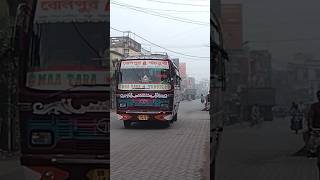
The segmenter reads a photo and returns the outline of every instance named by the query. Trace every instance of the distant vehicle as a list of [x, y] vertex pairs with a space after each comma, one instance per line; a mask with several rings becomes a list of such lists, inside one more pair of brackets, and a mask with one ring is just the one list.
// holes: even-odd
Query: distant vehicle
[[190, 101], [191, 100], [195, 100], [196, 98], [196, 89], [186, 89], [185, 92], [186, 99]]
[[246, 107], [242, 109], [245, 109], [247, 113], [246, 113], [248, 118], [245, 119], [249, 119], [249, 113], [251, 109], [252, 106], [256, 104], [259, 105], [261, 113], [262, 118], [266, 121], [272, 121], [273, 119], [273, 112], [272, 110], [276, 103], [275, 102], [275, 90], [274, 88], [270, 88], [266, 87], [268, 88], [250, 88], [244, 89], [241, 95], [241, 102], [244, 107]]
[[[19, 123], [21, 134], [21, 164], [31, 169], [41, 175], [41, 179], [58, 179], [71, 180], [87, 178], [92, 180], [109, 178], [109, 90], [109, 82], [108, 78], [109, 64], [108, 57], [104, 52], [109, 49], [108, 45], [109, 1], [101, 1], [82, 0], [80, 4], [75, 1], [58, 1], [64, 6], [57, 6], [58, 0], [26, 0], [18, 6], [14, 37], [14, 44], [15, 56], [19, 65]], [[83, 11], [85, 9], [91, 11]]]
[[117, 114], [119, 119], [123, 121], [125, 128], [130, 128], [132, 122], [137, 122], [154, 121], [163, 122], [166, 126], [170, 126], [170, 123], [177, 121], [178, 110], [181, 97], [180, 92], [180, 79], [178, 67], [170, 60], [168, 56], [165, 57], [161, 56], [150, 55], [148, 56], [139, 56], [126, 58], [120, 61], [117, 71], [117, 88], [116, 92]]

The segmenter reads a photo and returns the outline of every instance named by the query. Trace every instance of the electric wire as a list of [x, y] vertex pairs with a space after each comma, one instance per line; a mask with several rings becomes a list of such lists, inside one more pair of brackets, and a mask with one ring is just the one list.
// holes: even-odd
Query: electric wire
[[[141, 39], [157, 47], [165, 50], [172, 53], [180, 55], [187, 57], [195, 58], [204, 59], [210, 59], [210, 57], [196, 56], [183, 53], [169, 49], [157, 44], [152, 42], [145, 38], [135, 33], [131, 32], [132, 34]], [[110, 26], [111, 29], [119, 32], [124, 33], [129, 32], [127, 31], [122, 31], [118, 29], [114, 28]]]
[[166, 4], [178, 5], [189, 6], [207, 7], [210, 5], [200, 5], [196, 4], [184, 3], [178, 3], [165, 1], [153, 0], [144, 0], [147, 1], [159, 3]]
[[172, 16], [165, 14], [153, 11], [148, 11], [134, 7], [130, 5], [119, 3], [115, 1], [111, 1], [111, 4], [125, 8], [140, 12], [151, 15], [163, 18], [177, 21], [187, 23], [199, 25], [205, 26], [209, 26], [210, 24], [205, 22], [197, 21], [184, 18], [183, 18]]

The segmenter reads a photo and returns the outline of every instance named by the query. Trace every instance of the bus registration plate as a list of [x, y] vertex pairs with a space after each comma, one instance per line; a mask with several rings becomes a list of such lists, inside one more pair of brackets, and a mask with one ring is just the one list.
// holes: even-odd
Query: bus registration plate
[[138, 119], [142, 121], [144, 120], [148, 120], [149, 118], [149, 116], [147, 115], [138, 115]]
[[109, 177], [109, 169], [94, 169], [90, 171], [87, 174], [88, 179], [91, 180], [107, 180], [111, 179]]

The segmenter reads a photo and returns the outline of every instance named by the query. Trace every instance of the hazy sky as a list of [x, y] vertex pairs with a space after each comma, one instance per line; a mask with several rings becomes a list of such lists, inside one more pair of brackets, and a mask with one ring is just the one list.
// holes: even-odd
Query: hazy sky
[[314, 54], [314, 56], [320, 60], [320, 53], [319, 49], [320, 45], [320, 13], [319, 9], [320, 5], [320, 0], [309, 0], [305, 1], [299, 0], [222, 0], [222, 3], [243, 3], [244, 37], [244, 41], [249, 41], [249, 45], [251, 48], [264, 49], [269, 49], [272, 53], [274, 62], [284, 62], [291, 61], [294, 53], [299, 52], [304, 52]]
[[[210, 50], [209, 46], [210, 42], [210, 13], [209, 0], [177, 0], [173, 1], [169, 0], [136, 0], [132, 1], [120, 0], [111, 0], [111, 11], [110, 20], [111, 27], [124, 31], [131, 31], [144, 38], [150, 41], [173, 51], [193, 56], [210, 57]], [[205, 58], [189, 57], [166, 51], [151, 44], [136, 36], [131, 36], [137, 41], [142, 44], [143, 47], [154, 52], [167, 52], [171, 57], [180, 59], [180, 62], [187, 62], [187, 74], [196, 77], [197, 80], [204, 78], [209, 79], [210, 73], [210, 63], [209, 58]], [[121, 33], [111, 29], [110, 36], [121, 36]], [[192, 23], [179, 22], [182, 21], [187, 21]], [[174, 19], [177, 19], [181, 21], [173, 20]]]

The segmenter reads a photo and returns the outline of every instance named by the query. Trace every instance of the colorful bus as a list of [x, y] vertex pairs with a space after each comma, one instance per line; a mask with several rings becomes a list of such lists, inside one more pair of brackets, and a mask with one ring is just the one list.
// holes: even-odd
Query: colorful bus
[[116, 92], [117, 114], [119, 119], [123, 121], [125, 128], [130, 128], [132, 122], [156, 121], [163, 122], [166, 126], [170, 126], [171, 123], [177, 120], [179, 104], [181, 98], [180, 89], [180, 83], [181, 79], [179, 75], [179, 69], [168, 56], [156, 55], [148, 55], [142, 56], [128, 57], [120, 61], [117, 70], [117, 86]]
[[15, 57], [18, 61], [19, 72], [19, 123], [21, 131], [21, 164], [37, 172], [42, 179], [76, 180], [88, 180], [109, 179], [109, 122], [110, 118], [109, 111], [109, 58], [107, 54], [109, 47], [108, 39], [109, 29], [109, 0], [84, 0], [80, 1], [56, 0], [27, 0], [19, 5], [15, 30]]

